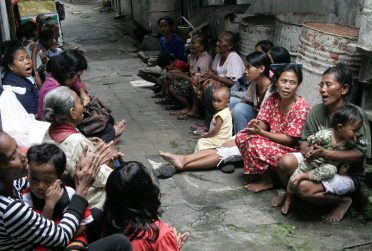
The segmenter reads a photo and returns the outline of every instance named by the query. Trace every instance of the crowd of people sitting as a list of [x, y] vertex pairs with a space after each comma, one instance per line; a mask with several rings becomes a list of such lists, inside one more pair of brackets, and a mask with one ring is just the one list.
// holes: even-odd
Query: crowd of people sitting
[[344, 64], [329, 67], [323, 74], [319, 87], [322, 103], [311, 108], [305, 98], [295, 93], [303, 80], [301, 65], [290, 63], [291, 58], [289, 53], [284, 47], [276, 47], [270, 40], [258, 41], [254, 51], [245, 57], [245, 64], [237, 52], [238, 39], [235, 33], [226, 30], [220, 34], [216, 43], [214, 60], [210, 56], [206, 40], [203, 34], [197, 33], [191, 37], [191, 41], [185, 50], [189, 52], [186, 62], [183, 56], [184, 49], [176, 45], [180, 39], [171, 31], [174, 23], [169, 17], [164, 17], [158, 22], [162, 35], [161, 52], [158, 58], [159, 71], [155, 77], [152, 72], [141, 69], [138, 75], [154, 83], [155, 98], [162, 98], [157, 104], [173, 105], [166, 109], [176, 109], [169, 115], [176, 115], [178, 120], [197, 118], [203, 118], [206, 123], [193, 125], [190, 129], [200, 137], [193, 153], [184, 155], [160, 151], [160, 156], [169, 163], [157, 169], [161, 177], [171, 177], [176, 171], [208, 169], [218, 167], [224, 172], [229, 173], [234, 172], [235, 166], [230, 162], [241, 163], [243, 172], [249, 176], [249, 182], [243, 187], [252, 192], [260, 192], [274, 187], [274, 178], [278, 177], [288, 193], [272, 198], [272, 206], [281, 208], [283, 216], [289, 213], [294, 196], [317, 206], [332, 208], [324, 218], [330, 221], [341, 221], [352, 203], [352, 197], [358, 189], [363, 179], [365, 159], [371, 157], [370, 132], [368, 119], [362, 109], [350, 103], [347, 98], [351, 92], [353, 81], [349, 70]]
[[[192, 125], [191, 132], [200, 137], [193, 153], [184, 155], [161, 151], [160, 156], [169, 163], [157, 169], [161, 176], [170, 177], [177, 171], [218, 168], [225, 172], [233, 172], [236, 168], [228, 163], [235, 162], [243, 164], [243, 172], [252, 178], [244, 187], [252, 193], [274, 188], [273, 176], [278, 176], [287, 193], [272, 198], [272, 206], [281, 208], [282, 214], [287, 215], [296, 197], [315, 205], [332, 207], [324, 218], [330, 221], [341, 221], [351, 204], [353, 193], [357, 191], [363, 179], [365, 159], [371, 157], [369, 124], [363, 110], [347, 101], [353, 83], [350, 71], [342, 64], [330, 67], [324, 73], [318, 88], [323, 102], [311, 108], [305, 98], [296, 93], [303, 80], [301, 66], [290, 62], [290, 55], [284, 47], [276, 47], [269, 41], [259, 41], [254, 51], [242, 59], [237, 52], [238, 38], [233, 32], [225, 31], [218, 35], [214, 60], [209, 53], [207, 40], [202, 33], [194, 34], [188, 46], [172, 30], [175, 21], [168, 17], [161, 17], [158, 22], [162, 35], [160, 42], [161, 48], [157, 66], [141, 69], [137, 75], [154, 83], [154, 98], [161, 98], [155, 103], [172, 105], [170, 114], [180, 120], [204, 118], [205, 123]], [[123, 160], [123, 154], [115, 147], [126, 127], [126, 120], [116, 121], [98, 98], [90, 95], [87, 87], [80, 78], [89, 65], [81, 50], [63, 50], [57, 45], [58, 29], [46, 16], [39, 15], [34, 23], [30, 21], [18, 28], [18, 41], [7, 41], [1, 47], [3, 74], [2, 79], [3, 93], [10, 89], [24, 109], [33, 119], [49, 122], [50, 126], [42, 142], [27, 148], [18, 144], [11, 134], [0, 132], [0, 250], [46, 250], [57, 247], [63, 250], [180, 250], [188, 238], [190, 233], [179, 233], [159, 218], [160, 192], [146, 167], [139, 162]]]

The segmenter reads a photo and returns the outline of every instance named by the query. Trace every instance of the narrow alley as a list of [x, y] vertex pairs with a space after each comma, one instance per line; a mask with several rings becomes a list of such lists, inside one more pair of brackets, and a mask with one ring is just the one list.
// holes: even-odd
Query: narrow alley
[[[169, 179], [158, 180], [162, 197], [162, 218], [182, 232], [189, 231], [191, 235], [183, 250], [213, 250], [338, 250], [366, 243], [371, 242], [371, 222], [363, 222], [357, 217], [349, 215], [341, 223], [333, 224], [322, 221], [319, 215], [314, 215], [311, 208], [306, 206], [300, 210], [293, 208], [293, 213], [284, 218], [278, 209], [271, 207], [270, 201], [275, 194], [284, 190], [273, 190], [256, 194], [247, 192], [243, 187], [245, 179], [242, 169], [238, 169], [232, 174], [225, 174], [218, 170], [187, 172], [175, 175]], [[115, 118], [126, 118], [127, 127], [120, 141], [120, 149], [125, 155], [125, 160], [135, 160], [144, 163], [149, 169], [162, 163], [157, 151], [164, 150], [179, 153], [189, 153], [193, 151], [198, 138], [190, 133], [189, 128], [196, 120], [179, 121], [160, 105], [155, 105], [151, 89], [131, 85], [130, 81], [140, 79], [135, 75], [138, 69], [145, 66], [137, 55], [136, 42], [133, 37], [136, 26], [133, 21], [124, 17], [113, 19], [113, 13], [106, 7], [102, 7], [102, 0], [78, 0], [73, 4], [65, 0], [66, 19], [62, 23], [65, 49], [79, 47], [85, 51], [88, 62], [88, 70], [81, 77], [93, 94], [99, 96], [112, 110]]]

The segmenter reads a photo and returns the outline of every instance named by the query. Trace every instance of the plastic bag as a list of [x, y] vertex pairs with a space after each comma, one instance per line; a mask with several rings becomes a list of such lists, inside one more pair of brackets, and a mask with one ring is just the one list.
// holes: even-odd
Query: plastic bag
[[18, 100], [13, 92], [11, 87], [4, 86], [4, 90], [0, 97], [0, 110], [2, 126], [3, 131], [6, 132], [15, 139], [18, 145], [28, 147], [42, 142], [46, 132], [47, 132], [51, 123], [35, 120], [33, 115], [28, 114], [22, 105]]

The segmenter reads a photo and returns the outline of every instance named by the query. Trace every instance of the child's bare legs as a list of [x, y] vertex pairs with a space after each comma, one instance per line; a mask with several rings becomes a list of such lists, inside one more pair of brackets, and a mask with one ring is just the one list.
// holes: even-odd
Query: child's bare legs
[[268, 170], [261, 174], [263, 175], [258, 176], [256, 180], [249, 183], [244, 186], [248, 191], [253, 192], [259, 192], [267, 190], [273, 188], [273, 183], [270, 171]]
[[160, 156], [165, 160], [172, 164], [177, 170], [181, 170], [210, 169], [216, 167], [220, 160], [220, 157], [215, 149], [209, 149], [203, 150], [192, 154], [186, 155], [181, 155], [175, 154], [168, 152], [159, 151]]
[[326, 220], [331, 221], [338, 221], [342, 220], [344, 216], [347, 212], [352, 203], [352, 199], [348, 196], [338, 196], [330, 194], [325, 194], [325, 189], [321, 183], [315, 183], [308, 180], [304, 180], [300, 182], [295, 191], [298, 197], [315, 205], [322, 206], [331, 205], [329, 206], [334, 206], [332, 210], [327, 214], [323, 216]]
[[[278, 167], [275, 169], [281, 181], [284, 186], [287, 186], [289, 179], [292, 174], [296, 169], [298, 166], [298, 162], [296, 157], [292, 154], [286, 154], [286, 155], [282, 157], [278, 164]], [[273, 197], [271, 202], [273, 207], [281, 207], [285, 201], [286, 197], [286, 194], [282, 195], [278, 195]]]

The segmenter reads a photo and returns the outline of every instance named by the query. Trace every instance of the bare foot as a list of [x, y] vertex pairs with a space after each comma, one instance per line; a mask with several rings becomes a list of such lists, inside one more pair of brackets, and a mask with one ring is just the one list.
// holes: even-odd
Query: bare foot
[[159, 155], [165, 160], [169, 162], [171, 164], [177, 169], [179, 170], [184, 168], [184, 163], [183, 165], [182, 157], [178, 155], [168, 152], [159, 151]]
[[273, 188], [273, 183], [270, 177], [264, 177], [256, 181], [254, 181], [245, 185], [245, 187], [248, 191], [253, 192], [259, 192], [267, 190]]
[[120, 136], [124, 131], [126, 127], [126, 121], [123, 119], [122, 121], [116, 122], [114, 126], [113, 125], [115, 132], [115, 137]]
[[178, 116], [189, 112], [189, 108], [182, 108], [184, 109], [177, 110], [173, 112], [171, 112], [168, 114]]
[[352, 199], [349, 197], [343, 197], [341, 202], [333, 208], [331, 212], [321, 217], [323, 218], [330, 222], [338, 222], [343, 219], [344, 216], [347, 212], [352, 203]]
[[289, 213], [290, 207], [292, 203], [293, 199], [293, 196], [295, 196], [291, 193], [287, 193], [285, 199], [285, 201], [281, 209], [281, 213], [285, 216]]
[[283, 206], [284, 203], [286, 198], [286, 193], [282, 195], [280, 195], [274, 196], [271, 201], [272, 205], [272, 207], [279, 207]]

